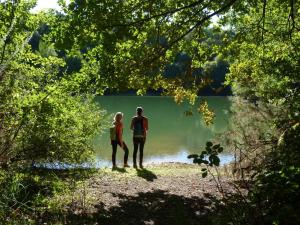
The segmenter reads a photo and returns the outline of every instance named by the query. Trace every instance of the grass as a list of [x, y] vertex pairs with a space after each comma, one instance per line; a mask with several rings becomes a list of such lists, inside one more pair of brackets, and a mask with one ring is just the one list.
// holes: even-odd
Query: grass
[[136, 177], [140, 175], [153, 173], [157, 176], [185, 176], [193, 174], [198, 174], [200, 175], [201, 168], [199, 166], [190, 164], [170, 163], [165, 163], [163, 164], [151, 164], [144, 167], [144, 169], [136, 169], [131, 167], [129, 168], [118, 168], [115, 170], [110, 169], [112, 168], [107, 168], [99, 169], [97, 173], [95, 174], [98, 176], [110, 175], [117, 178], [122, 177]]

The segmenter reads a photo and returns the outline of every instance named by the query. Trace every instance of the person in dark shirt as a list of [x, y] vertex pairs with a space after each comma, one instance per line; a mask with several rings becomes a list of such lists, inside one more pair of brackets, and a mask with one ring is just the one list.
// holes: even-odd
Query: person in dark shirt
[[137, 107], [136, 112], [136, 116], [133, 117], [132, 120], [131, 124], [130, 129], [133, 130], [133, 142], [134, 146], [133, 157], [133, 168], [137, 168], [136, 158], [138, 150], [139, 150], [139, 165], [142, 170], [143, 168], [143, 154], [144, 146], [148, 129], [148, 119], [142, 115], [143, 113], [143, 108], [141, 107]]

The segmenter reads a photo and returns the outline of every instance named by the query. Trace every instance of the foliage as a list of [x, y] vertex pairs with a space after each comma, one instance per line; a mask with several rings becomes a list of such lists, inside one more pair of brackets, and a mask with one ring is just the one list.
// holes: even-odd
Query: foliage
[[28, 169], [22, 170], [16, 168], [1, 174], [0, 181], [1, 192], [0, 199], [0, 224], [36, 224], [39, 220], [41, 216], [47, 216], [47, 211], [62, 211], [65, 209], [60, 206], [67, 204], [61, 196], [74, 196], [75, 189], [81, 184], [83, 180], [88, 178], [96, 172], [96, 170], [90, 169], [51, 170], [39, 168], [40, 169]]
[[[1, 87], [0, 91], [1, 99], [1, 125], [0, 136], [2, 163], [23, 162], [29, 161], [42, 162], [64, 161], [65, 162], [82, 162], [90, 158], [92, 150], [90, 142], [94, 134], [99, 131], [104, 114], [93, 101], [93, 96], [85, 93], [81, 93], [78, 89], [80, 72], [72, 76], [65, 74], [62, 70], [66, 64], [62, 58], [58, 58], [53, 45], [40, 41], [39, 46], [39, 50], [33, 53], [28, 44], [28, 39], [23, 40], [27, 35], [25, 24], [17, 25], [21, 27], [2, 27], [1, 31], [7, 31], [8, 35], [13, 35], [17, 29], [21, 30], [15, 35], [20, 35], [19, 39], [10, 38], [9, 42], [5, 41], [3, 48], [3, 55], [1, 67]], [[38, 16], [29, 13], [30, 6], [25, 3], [6, 3], [11, 7], [17, 8], [12, 19], [17, 20], [25, 14], [27, 19], [23, 23], [33, 23], [34, 19], [38, 17], [40, 21], [35, 22], [30, 29], [33, 31], [37, 25], [45, 19], [42, 15]], [[1, 10], [5, 12], [9, 9], [4, 7]], [[15, 58], [10, 58], [12, 54], [14, 50]], [[4, 2], [1, 6], [7, 6]], [[21, 50], [19, 45], [23, 46]]]
[[[273, 1], [254, 1], [250, 4], [245, 3], [242, 8], [236, 8], [231, 12], [224, 16], [224, 20], [219, 22], [234, 31], [234, 37], [231, 42], [227, 43], [221, 53], [230, 63], [229, 73], [227, 77], [227, 83], [233, 87], [234, 94], [240, 97], [234, 105], [233, 117], [234, 121], [232, 130], [226, 134], [227, 143], [236, 154], [236, 160], [233, 164], [233, 172], [240, 169], [238, 178], [244, 179], [247, 173], [253, 176], [247, 176], [248, 182], [255, 185], [248, 185], [249, 190], [246, 200], [250, 210], [243, 209], [243, 215], [231, 217], [231, 222], [235, 224], [299, 224], [299, 211], [297, 205], [299, 205], [299, 158], [298, 143], [300, 130], [298, 129], [299, 119], [299, 48], [300, 44], [299, 27], [299, 4], [294, 1]], [[199, 162], [203, 162], [201, 156], [194, 156]], [[242, 219], [243, 223], [239, 222], [238, 218]], [[291, 215], [290, 219], [285, 215]]]
[[68, 188], [67, 184], [62, 182], [58, 177], [51, 173], [45, 180], [45, 176], [34, 175], [24, 172], [11, 171], [2, 175], [0, 183], [1, 188], [0, 205], [0, 222], [9, 224], [16, 222], [23, 224], [33, 222], [33, 216], [37, 216], [39, 209], [45, 207], [47, 204], [47, 198], [52, 197], [55, 193], [65, 192]]
[[104, 113], [95, 102], [92, 88], [86, 91], [86, 81], [85, 72], [78, 68], [70, 67], [72, 60], [76, 58], [74, 51], [63, 57], [55, 48], [54, 44], [43, 38], [49, 31], [47, 24], [54, 18], [49, 14], [31, 14], [30, 9], [35, 5], [34, 1], [0, 1], [0, 8], [0, 97], [1, 101], [0, 110], [0, 165], [1, 171], [0, 186], [1, 190], [0, 203], [0, 217], [1, 223], [10, 224], [26, 224], [33, 223], [40, 213], [44, 212], [49, 198], [57, 194], [68, 190], [67, 185], [62, 179], [52, 174], [35, 174], [21, 170], [27, 168], [29, 164], [33, 166], [56, 162], [71, 163], [81, 163], [93, 159], [93, 150], [91, 142], [95, 134], [99, 132], [105, 123]]
[[[235, 141], [243, 152], [239, 155], [241, 164], [247, 157], [251, 167], [255, 169], [254, 178], [255, 186], [249, 191], [248, 200], [257, 208], [260, 224], [299, 224], [299, 213], [296, 205], [299, 205], [298, 189], [297, 181], [299, 174], [299, 152], [296, 148], [299, 137], [299, 130], [296, 128], [299, 120], [299, 59], [300, 36], [298, 31], [299, 17], [297, 13], [300, 6], [293, 1], [274, 1], [257, 2], [258, 8], [247, 7], [247, 13], [232, 19], [232, 25], [234, 25], [237, 37], [235, 41], [229, 46], [230, 52], [235, 52], [234, 57], [230, 57], [232, 62], [227, 80], [228, 84], [232, 85], [235, 93], [249, 101], [253, 109], [251, 113], [244, 114], [252, 125], [245, 129], [247, 124], [243, 123], [236, 132], [242, 141]], [[240, 114], [238, 120], [243, 121], [247, 120]], [[237, 112], [246, 112], [245, 108]], [[292, 216], [287, 219], [287, 214]], [[254, 216], [249, 214], [248, 217]]]
[[[66, 52], [75, 50], [81, 52], [85, 66], [87, 82], [93, 86], [96, 92], [101, 94], [105, 91], [111, 93], [130, 89], [134, 89], [138, 95], [144, 95], [149, 89], [162, 91], [164, 95], [174, 96], [176, 103], [186, 100], [194, 104], [195, 96], [208, 85], [212, 86], [213, 93], [219, 94], [223, 90], [221, 77], [217, 85], [212, 81], [217, 77], [216, 72], [223, 74], [223, 79], [228, 65], [217, 58], [218, 50], [223, 44], [221, 40], [226, 37], [228, 42], [232, 37], [231, 32], [224, 31], [219, 26], [207, 27], [214, 11], [225, 12], [236, 1], [221, 1], [217, 4], [211, 1], [190, 1], [180, 2], [176, 0], [164, 2], [154, 0], [150, 3], [128, 0], [120, 2], [94, 1], [73, 1], [68, 5], [64, 7], [64, 14], [58, 13], [50, 24], [52, 31], [47, 37], [49, 41], [55, 40], [55, 46], [62, 51]], [[214, 113], [208, 109], [204, 112]], [[212, 115], [208, 120], [212, 120]]]
[[[300, 143], [300, 128], [299, 123], [284, 132], [279, 143], [278, 149], [277, 150], [266, 155], [269, 159], [266, 163], [264, 171], [259, 174], [256, 180], [256, 184], [254, 189], [250, 194], [250, 198], [253, 202], [261, 205], [265, 214], [264, 223], [291, 224], [297, 224], [300, 222], [298, 205], [300, 201], [300, 197], [299, 193], [300, 189], [299, 185], [300, 173], [300, 161], [298, 147]], [[286, 217], [287, 213], [290, 217]]]
[[205, 122], [207, 126], [208, 125], [211, 125], [213, 122], [213, 118], [214, 120], [215, 115], [213, 111], [209, 109], [209, 107], [206, 101], [203, 101], [200, 105], [198, 109], [198, 112], [202, 114]]
[[[188, 158], [193, 159], [193, 163], [201, 165], [202, 164], [203, 164], [210, 167], [216, 166], [220, 166], [220, 162], [219, 153], [223, 152], [223, 147], [220, 146], [220, 144], [215, 144], [215, 145], [211, 142], [207, 142], [206, 145], [206, 147], [204, 151], [202, 151], [200, 155], [194, 154], [188, 156]], [[208, 171], [207, 168], [204, 168], [200, 171], [202, 171], [202, 177], [204, 178], [208, 175]]]

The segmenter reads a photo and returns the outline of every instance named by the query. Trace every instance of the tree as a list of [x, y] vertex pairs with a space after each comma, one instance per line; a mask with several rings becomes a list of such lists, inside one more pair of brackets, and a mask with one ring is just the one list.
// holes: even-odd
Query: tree
[[[138, 94], [144, 94], [148, 88], [165, 90], [165, 94], [175, 95], [181, 92], [192, 101], [194, 94], [207, 85], [207, 79], [201, 79], [195, 84], [195, 78], [191, 76], [185, 76], [191, 71], [203, 68], [207, 62], [224, 51], [226, 45], [231, 42], [236, 24], [243, 13], [247, 13], [253, 9], [258, 8], [261, 18], [258, 25], [254, 29], [261, 33], [260, 25], [265, 24], [266, 6], [266, 1], [247, 1], [227, 0], [215, 2], [210, 0], [180, 2], [176, 0], [164, 2], [156, 0], [148, 2], [132, 1], [128, 0], [115, 2], [107, 1], [78, 1], [74, 0], [67, 6], [62, 2], [65, 14], [59, 14], [53, 25], [52, 40], [56, 40], [56, 47], [64, 49], [85, 49], [87, 62], [96, 60], [98, 64], [98, 77], [91, 77], [100, 93], [104, 87], [117, 90], [136, 89]], [[205, 29], [210, 25], [210, 20], [215, 14], [219, 16], [220, 23], [223, 27], [231, 26], [231, 30], [225, 31], [219, 43], [210, 43], [211, 49], [201, 43], [211, 35]], [[191, 66], [184, 68], [185, 73], [173, 73], [177, 79], [163, 76], [165, 71], [174, 69], [173, 63], [180, 54], [187, 54], [191, 59]], [[281, 6], [293, 8], [290, 19], [294, 18], [295, 4], [291, 1], [275, 1]], [[282, 19], [287, 19], [287, 15], [281, 15]], [[182, 86], [185, 91], [182, 92]]]
[[[86, 53], [85, 57], [88, 62], [96, 59], [98, 63], [98, 77], [90, 77], [94, 82], [98, 83], [98, 90], [104, 87], [117, 90], [136, 89], [139, 94], [144, 94], [148, 88], [155, 89], [163, 88], [166, 94], [175, 95], [180, 86], [192, 93], [196, 93], [207, 84], [199, 79], [198, 85], [193, 85], [194, 77], [176, 76], [177, 79], [169, 79], [163, 76], [166, 66], [176, 59], [177, 55], [187, 53], [192, 60], [192, 68], [196, 69], [203, 66], [212, 55], [211, 48], [207, 49], [201, 42], [206, 35], [202, 28], [209, 26], [210, 18], [229, 9], [237, 1], [222, 1], [218, 3], [211, 1], [188, 1], [184, 3], [175, 0], [166, 2], [158, 1], [145, 2], [129, 1], [114, 2], [108, 1], [72, 1], [68, 6], [64, 6], [64, 15], [59, 14], [53, 26], [52, 40], [56, 40], [56, 47], [63, 49], [69, 49], [76, 48], [80, 50], [84, 49]], [[192, 96], [186, 92], [186, 97]], [[184, 69], [189, 70], [188, 66]]]
[[[227, 77], [227, 81], [233, 88], [235, 94], [245, 100], [242, 106], [235, 114], [241, 116], [235, 119], [237, 123], [243, 126], [236, 130], [232, 138], [242, 152], [240, 156], [240, 164], [250, 160], [253, 172], [252, 180], [255, 185], [250, 190], [247, 199], [251, 204], [246, 219], [261, 224], [298, 224], [300, 220], [298, 207], [299, 203], [299, 162], [299, 151], [294, 148], [299, 145], [299, 104], [300, 100], [299, 77], [299, 49], [300, 45], [299, 20], [299, 4], [295, 1], [280, 1], [272, 0], [259, 2], [253, 6], [248, 4], [244, 15], [228, 15], [228, 19], [236, 32], [235, 39], [230, 45], [227, 53], [230, 63], [230, 72]], [[253, 212], [257, 212], [257, 217], [253, 217]]]
[[39, 14], [31, 14], [30, 10], [34, 5], [34, 1], [5, 1], [0, 4], [1, 19], [0, 28], [2, 39], [0, 46], [1, 52], [0, 63], [0, 94], [1, 98], [0, 115], [0, 155], [3, 166], [16, 163], [47, 162], [61, 161], [66, 162], [84, 162], [92, 156], [91, 138], [100, 128], [104, 113], [95, 104], [89, 92], [82, 93], [78, 87], [80, 74], [69, 76], [63, 71], [65, 64], [64, 59], [57, 57], [56, 51], [51, 43], [40, 41], [38, 51], [33, 52], [29, 43], [30, 38], [42, 24], [48, 24], [49, 15]]

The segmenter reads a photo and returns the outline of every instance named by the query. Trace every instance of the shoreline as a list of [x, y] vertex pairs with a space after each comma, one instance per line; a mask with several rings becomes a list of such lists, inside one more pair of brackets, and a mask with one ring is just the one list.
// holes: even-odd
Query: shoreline
[[[111, 166], [94, 166], [93, 167], [94, 163], [88, 164], [77, 164], [57, 163], [36, 163], [35, 165], [30, 168], [35, 169], [50, 170], [57, 171], [64, 170], [62, 171], [73, 170], [97, 170], [97, 171], [110, 169], [113, 167]], [[192, 162], [191, 163], [181, 162], [175, 162], [169, 161], [171, 162], [163, 162], [157, 163], [155, 162], [143, 163], [143, 167], [146, 169], [149, 168], [162, 168], [166, 167], [183, 168], [199, 168], [199, 170], [201, 170], [201, 166]], [[123, 169], [123, 165], [124, 164], [121, 163], [117, 164], [117, 168], [122, 169]], [[131, 163], [129, 163], [130, 168], [124, 168], [127, 169], [134, 169]], [[218, 167], [221, 168], [227, 165], [228, 163], [222, 165]]]

